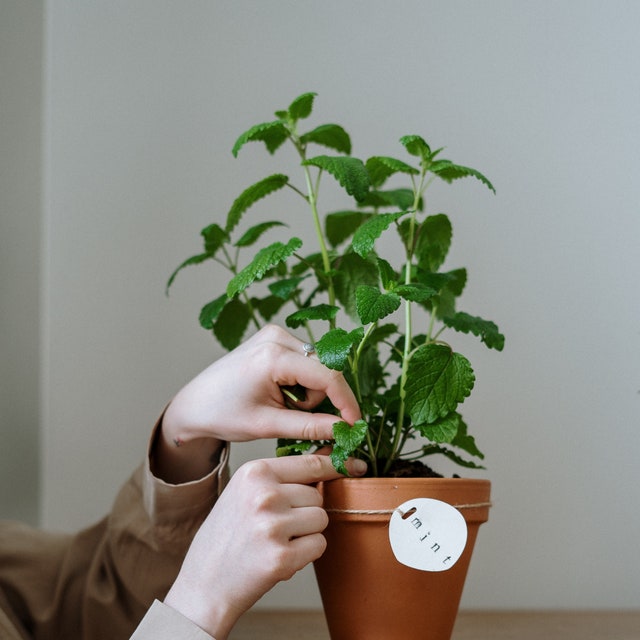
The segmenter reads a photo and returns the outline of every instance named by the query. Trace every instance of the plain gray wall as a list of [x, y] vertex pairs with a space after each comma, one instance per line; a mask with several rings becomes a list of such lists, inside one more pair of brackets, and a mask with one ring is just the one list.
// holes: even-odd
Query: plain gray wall
[[[122, 480], [142, 458], [152, 423], [176, 389], [222, 352], [213, 339], [197, 326], [197, 311], [222, 288], [215, 270], [193, 269], [181, 274], [168, 300], [163, 287], [174, 265], [199, 250], [199, 230], [224, 214], [240, 190], [278, 167], [257, 144], [233, 161], [230, 150], [238, 134], [306, 90], [318, 91], [314, 122], [338, 121], [352, 133], [355, 155], [400, 154], [397, 139], [408, 132], [421, 134], [455, 161], [482, 169], [498, 188], [495, 198], [473, 180], [432, 192], [432, 210], [451, 213], [455, 235], [450, 266], [466, 265], [471, 273], [463, 308], [497, 321], [508, 337], [504, 354], [486, 351], [472, 339], [458, 344], [473, 362], [479, 382], [464, 412], [487, 456], [488, 471], [474, 475], [492, 479], [495, 502], [490, 521], [481, 531], [462, 605], [475, 608], [622, 608], [639, 606], [640, 580], [634, 560], [640, 523], [636, 470], [640, 453], [640, 306], [638, 299], [640, 66], [636, 32], [640, 10], [637, 2], [574, 1], [529, 3], [501, 0], [438, 3], [424, 0], [348, 2], [158, 0], [45, 3], [44, 157], [42, 165], [42, 344], [37, 358], [42, 378], [42, 525], [73, 529], [102, 516]], [[320, 606], [309, 569], [262, 600], [264, 606]], [[235, 446], [234, 467], [248, 457], [273, 455], [271, 442]], [[8, 309], [15, 323], [29, 311], [29, 297]], [[30, 421], [31, 384], [24, 389], [22, 421]], [[4, 381], [22, 375], [18, 366]], [[35, 281], [24, 288], [32, 296]]]

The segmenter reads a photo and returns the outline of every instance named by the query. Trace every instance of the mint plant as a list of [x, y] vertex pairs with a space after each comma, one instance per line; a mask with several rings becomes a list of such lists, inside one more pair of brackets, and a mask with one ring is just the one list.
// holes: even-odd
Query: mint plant
[[[167, 290], [183, 267], [214, 261], [226, 269], [230, 277], [226, 290], [202, 308], [199, 321], [228, 350], [237, 346], [251, 325], [257, 329], [288, 307], [285, 323], [290, 329], [299, 330], [316, 346], [317, 356], [325, 366], [343, 372], [360, 403], [363, 419], [352, 427], [337, 418], [334, 428], [333, 463], [343, 473], [345, 459], [351, 454], [366, 460], [373, 475], [389, 475], [404, 464], [440, 453], [463, 467], [482, 468], [479, 462], [483, 457], [458, 410], [474, 386], [475, 376], [469, 360], [444, 340], [444, 330], [474, 334], [489, 348], [503, 350], [504, 337], [493, 322], [455, 309], [467, 281], [467, 269], [442, 270], [452, 240], [452, 225], [446, 213], [425, 214], [425, 192], [436, 179], [449, 183], [471, 176], [495, 193], [492, 183], [478, 171], [443, 158], [420, 135], [408, 135], [399, 139], [407, 159], [374, 155], [365, 162], [351, 155], [351, 138], [342, 126], [326, 123], [302, 133], [300, 126], [311, 115], [316, 94], [306, 92], [276, 114], [276, 119], [253, 126], [239, 136], [232, 150], [234, 157], [250, 142], [262, 142], [272, 156], [285, 144], [292, 145], [300, 159], [296, 181], [284, 173], [274, 173], [247, 187], [233, 202], [224, 221], [212, 223], [202, 231], [203, 251], [187, 259], [170, 275]], [[308, 253], [299, 237], [265, 244], [265, 238], [285, 225], [279, 220], [258, 221], [245, 214], [264, 198], [287, 188], [307, 212], [300, 225], [313, 225], [318, 244]], [[325, 174], [336, 180], [348, 199], [346, 209], [322, 215], [319, 209], [321, 179]], [[377, 248], [388, 234], [394, 235], [401, 261], [394, 265]], [[300, 453], [320, 443], [281, 440], [278, 455]], [[283, 389], [288, 401], [295, 403], [302, 389]], [[331, 155], [309, 153], [318, 146], [331, 151]], [[404, 185], [389, 187], [389, 181], [402, 179]]]

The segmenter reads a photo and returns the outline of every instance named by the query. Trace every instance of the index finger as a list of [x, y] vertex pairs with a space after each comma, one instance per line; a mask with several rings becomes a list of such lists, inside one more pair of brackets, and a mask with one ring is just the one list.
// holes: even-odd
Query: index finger
[[284, 484], [294, 483], [299, 484], [313, 484], [322, 481], [326, 481], [343, 477], [333, 466], [329, 457], [323, 455], [309, 454], [269, 459], [262, 461], [268, 464], [280, 482]]

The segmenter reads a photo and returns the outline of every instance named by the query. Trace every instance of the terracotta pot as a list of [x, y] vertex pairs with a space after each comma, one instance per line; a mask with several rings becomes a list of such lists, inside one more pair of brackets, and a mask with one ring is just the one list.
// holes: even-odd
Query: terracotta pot
[[[319, 485], [331, 521], [325, 532], [328, 544], [324, 555], [315, 564], [315, 571], [332, 640], [450, 640], [479, 526], [489, 518], [490, 482], [486, 480], [453, 478], [449, 479], [417, 478], [376, 478], [354, 479], [345, 478]], [[449, 570], [434, 573], [413, 569], [398, 562], [392, 552], [388, 535], [389, 514], [352, 514], [343, 511], [392, 511], [406, 501], [417, 497], [434, 498], [458, 507], [467, 522], [468, 534], [465, 550], [455, 565]]]

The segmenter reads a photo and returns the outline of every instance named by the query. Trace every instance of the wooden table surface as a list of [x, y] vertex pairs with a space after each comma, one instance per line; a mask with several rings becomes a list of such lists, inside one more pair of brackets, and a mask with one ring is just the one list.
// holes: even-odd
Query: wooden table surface
[[[461, 612], [458, 617], [452, 640], [640, 640], [640, 610], [636, 611], [612, 612], [587, 611], [573, 612], [547, 611], [520, 612]], [[258, 610], [250, 612], [243, 617], [230, 636], [230, 640], [330, 640], [322, 611], [264, 611]]]

